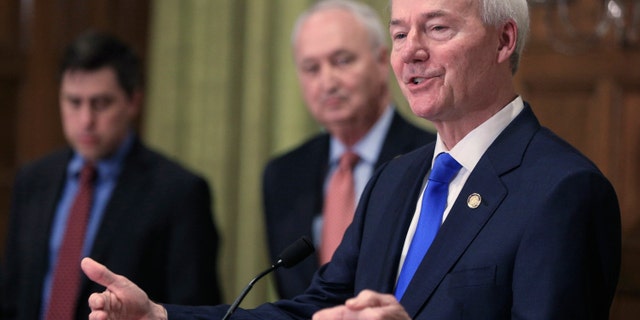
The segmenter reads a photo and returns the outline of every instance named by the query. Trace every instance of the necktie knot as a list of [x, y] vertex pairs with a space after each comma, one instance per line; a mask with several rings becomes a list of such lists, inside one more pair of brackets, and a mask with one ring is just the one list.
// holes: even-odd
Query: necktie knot
[[90, 162], [87, 162], [82, 168], [80, 172], [79, 178], [80, 184], [90, 184], [94, 182], [96, 178], [97, 174], [97, 172], [96, 168], [94, 164]]
[[342, 155], [339, 161], [339, 168], [342, 170], [352, 170], [361, 158], [357, 154], [351, 151], [345, 151]]
[[461, 168], [462, 166], [448, 153], [441, 153], [436, 157], [434, 165], [429, 176], [429, 180], [449, 184]]

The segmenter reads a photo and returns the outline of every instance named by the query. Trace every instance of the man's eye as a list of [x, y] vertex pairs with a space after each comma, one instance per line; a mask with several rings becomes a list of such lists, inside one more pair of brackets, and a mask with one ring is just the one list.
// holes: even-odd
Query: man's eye
[[92, 101], [91, 105], [93, 110], [97, 111], [101, 111], [108, 108], [113, 102], [113, 98], [109, 97], [102, 97], [92, 100]]
[[406, 34], [404, 33], [397, 33], [395, 34], [394, 34], [392, 38], [394, 39], [392, 40], [398, 40], [406, 38]]
[[78, 108], [82, 105], [82, 101], [79, 99], [68, 99], [67, 101], [70, 106], [74, 108]]
[[334, 65], [342, 66], [351, 64], [355, 59], [353, 56], [349, 55], [347, 56], [341, 56], [336, 58], [334, 62], [336, 64]]
[[301, 67], [301, 71], [305, 74], [314, 74], [318, 72], [319, 68], [317, 65], [306, 65]]
[[437, 40], [444, 41], [450, 39], [456, 35], [455, 29], [454, 29], [449, 26], [445, 25], [434, 25], [430, 27], [429, 26], [428, 32], [429, 36], [434, 39]]

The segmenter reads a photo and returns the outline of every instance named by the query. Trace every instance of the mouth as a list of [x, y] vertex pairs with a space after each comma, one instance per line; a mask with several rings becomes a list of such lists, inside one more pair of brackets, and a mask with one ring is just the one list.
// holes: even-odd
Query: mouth
[[426, 78], [422, 77], [413, 77], [409, 79], [409, 83], [411, 84], [418, 85], [423, 82]]
[[322, 105], [331, 106], [335, 106], [343, 104], [346, 99], [344, 95], [334, 94], [329, 94], [320, 98], [320, 101]]
[[79, 137], [78, 138], [78, 142], [84, 145], [92, 145], [96, 143], [97, 142], [97, 138], [95, 136], [91, 135], [83, 135]]
[[338, 106], [342, 104], [342, 100], [337, 98], [328, 98], [322, 100], [322, 105], [333, 107]]

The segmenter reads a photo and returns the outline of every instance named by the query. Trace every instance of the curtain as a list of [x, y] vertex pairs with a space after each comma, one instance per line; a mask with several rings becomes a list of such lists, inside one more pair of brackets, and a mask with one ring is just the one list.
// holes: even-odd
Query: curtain
[[[147, 58], [147, 95], [142, 126], [144, 139], [152, 146], [205, 177], [212, 187], [214, 218], [221, 235], [221, 252], [219, 258], [219, 269], [226, 303], [231, 303], [253, 277], [269, 266], [262, 209], [261, 186], [262, 170], [268, 159], [293, 147], [321, 130], [308, 113], [301, 96], [291, 54], [290, 33], [297, 15], [314, 1], [310, 0], [157, 0], [152, 2], [149, 54]], [[240, 306], [246, 308], [277, 299], [271, 278], [267, 277], [257, 284]], [[384, 22], [388, 21], [387, 0], [364, 0], [379, 11]], [[408, 110], [398, 90], [394, 87], [395, 100], [403, 113]]]

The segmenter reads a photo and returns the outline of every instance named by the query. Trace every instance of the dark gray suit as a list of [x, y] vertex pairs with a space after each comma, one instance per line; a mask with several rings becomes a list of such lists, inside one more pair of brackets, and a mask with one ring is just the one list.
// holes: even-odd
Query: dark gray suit
[[[323, 200], [323, 185], [328, 168], [330, 135], [325, 133], [316, 136], [295, 149], [270, 161], [264, 170], [263, 187], [264, 208], [266, 217], [269, 248], [272, 260], [287, 246], [301, 236], [311, 236], [314, 218], [322, 212]], [[408, 122], [396, 111], [394, 115], [375, 166], [376, 168], [395, 157], [408, 152], [435, 140], [435, 135], [418, 128]], [[276, 271], [277, 289], [281, 298], [290, 298], [303, 292], [308, 286], [319, 264], [317, 256], [313, 255], [291, 269], [280, 269]]]
[[[122, 170], [105, 210], [90, 256], [140, 285], [152, 300], [184, 304], [215, 304], [221, 301], [216, 265], [218, 245], [218, 235], [212, 220], [210, 190], [206, 181], [135, 141], [123, 164]], [[72, 155], [71, 149], [65, 149], [37, 161], [23, 168], [18, 174], [13, 191], [11, 214], [1, 288], [3, 292], [2, 311], [3, 319], [37, 319], [40, 309], [44, 278], [48, 262], [48, 246], [53, 216], [64, 185], [67, 165]], [[84, 278], [76, 318], [85, 320], [89, 312], [87, 300], [90, 293], [102, 291], [102, 288]]]

